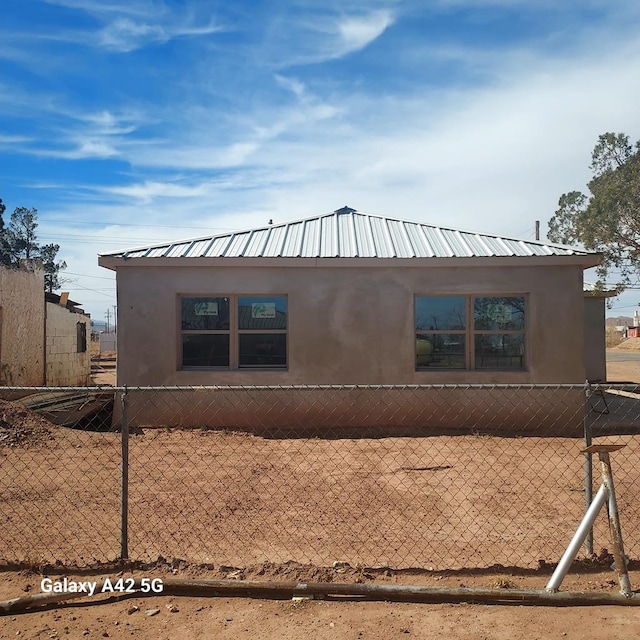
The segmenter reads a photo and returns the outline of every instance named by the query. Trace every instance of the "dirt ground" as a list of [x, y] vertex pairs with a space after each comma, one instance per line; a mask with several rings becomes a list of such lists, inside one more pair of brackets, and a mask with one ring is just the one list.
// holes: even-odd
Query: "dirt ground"
[[[0, 621], [0, 638], [138, 638], [142, 640], [189, 640], [201, 638], [232, 638], [237, 640], [314, 639], [385, 640], [395, 638], [455, 638], [461, 640], [529, 640], [553, 638], [591, 639], [634, 638], [640, 634], [640, 608], [615, 606], [542, 607], [515, 605], [431, 604], [328, 600], [295, 601], [220, 597], [183, 597], [155, 595], [145, 598], [133, 594], [122, 597], [96, 596], [92, 599], [77, 600], [48, 610], [6, 615]], [[484, 575], [442, 574], [430, 576], [400, 575], [377, 577], [374, 581], [381, 584], [415, 584], [419, 582], [437, 587], [541, 588], [549, 575], [514, 575], [510, 573], [490, 572]], [[39, 592], [42, 574], [21, 571], [0, 573], [0, 600]], [[563, 589], [574, 590], [616, 592], [611, 572], [567, 575]], [[136, 577], [149, 576], [164, 578], [175, 575], [169, 570], [135, 572]], [[90, 581], [97, 575], [65, 576]], [[632, 584], [637, 584], [640, 576], [631, 571]], [[176, 577], [192, 577], [189, 572], [180, 571]], [[60, 579], [61, 573], [49, 573], [49, 578]]]
[[[578, 442], [558, 438], [526, 476], [513, 475], [540, 450], [535, 438], [504, 440], [470, 436], [447, 439], [447, 447], [401, 448], [401, 439], [341, 442], [339, 460], [335, 455], [335, 442], [315, 440], [272, 441], [234, 434], [152, 432], [131, 439], [131, 505], [131, 557], [149, 556], [149, 564], [126, 576], [353, 582], [459, 587], [543, 589], [553, 568], [537, 559], [557, 559], [581, 515]], [[541, 607], [508, 605], [429, 604], [315, 600], [302, 602], [221, 597], [209, 598], [154, 595], [146, 598], [134, 595], [78, 601], [47, 610], [5, 615], [0, 621], [0, 638], [134, 637], [142, 640], [208, 638], [262, 639], [329, 638], [415, 638], [498, 639], [573, 638], [577, 640], [639, 637], [640, 607]], [[88, 580], [119, 576], [117, 567], [72, 572], [69, 557], [84, 565], [118, 556], [119, 448], [117, 434], [61, 433], [36, 424], [33, 443], [11, 440], [0, 453], [0, 473], [5, 490], [0, 518], [0, 557], [18, 548], [13, 558], [40, 568], [0, 571], [0, 600], [41, 592], [41, 578]], [[561, 589], [590, 592], [618, 592], [615, 573], [608, 568], [610, 558], [604, 553], [601, 561], [574, 565]], [[633, 457], [614, 461], [620, 482], [619, 500], [623, 506], [639, 482], [623, 482], [638, 464], [634, 445]], [[170, 558], [186, 549], [192, 558], [213, 529], [217, 543], [192, 563], [154, 561], [161, 550]], [[620, 369], [630, 363], [609, 363], [608, 378], [640, 381], [640, 367]], [[347, 561], [367, 553], [376, 567], [332, 565], [332, 561]], [[549, 479], [558, 492], [547, 495], [534, 511], [526, 510]], [[631, 586], [640, 587], [640, 572], [632, 565]], [[63, 565], [44, 566], [44, 558], [62, 559]], [[493, 566], [482, 557], [499, 558], [504, 566]], [[407, 568], [382, 568], [384, 559]], [[17, 454], [22, 462], [7, 466], [8, 457]], [[310, 565], [286, 562], [294, 554]], [[242, 438], [251, 438], [250, 454], [241, 455], [247, 444]], [[606, 529], [599, 529], [595, 538], [606, 541]], [[328, 505], [322, 514], [313, 511], [318, 504]], [[266, 522], [272, 535], [259, 535]], [[275, 482], [290, 489], [277, 492]], [[206, 499], [193, 498], [198, 489]], [[356, 462], [365, 456], [367, 468]], [[185, 529], [184, 517], [194, 525]], [[35, 503], [40, 517], [33, 518]], [[424, 540], [429, 540], [426, 560]]]

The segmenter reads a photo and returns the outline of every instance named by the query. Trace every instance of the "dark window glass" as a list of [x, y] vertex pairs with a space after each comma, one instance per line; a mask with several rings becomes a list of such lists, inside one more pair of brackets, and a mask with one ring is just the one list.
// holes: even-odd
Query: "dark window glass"
[[183, 367], [229, 367], [229, 334], [183, 334], [182, 339]]
[[77, 352], [80, 353], [86, 352], [87, 348], [86, 327], [86, 323], [78, 322], [76, 326], [77, 326]]
[[286, 334], [281, 334], [267, 333], [265, 334], [239, 334], [239, 367], [286, 367]]
[[430, 334], [418, 334], [416, 337], [416, 362], [417, 368], [465, 368], [466, 364], [465, 351], [465, 334], [432, 333]]
[[524, 369], [524, 334], [483, 334], [475, 336], [475, 369]]
[[520, 330], [524, 330], [524, 322], [525, 302], [524, 297], [479, 297], [474, 299], [474, 329], [479, 330], [497, 331]]
[[181, 318], [182, 330], [229, 330], [229, 298], [223, 297], [183, 297], [181, 300]]
[[238, 301], [238, 328], [241, 330], [249, 330], [253, 329], [264, 330], [285, 330], [287, 327], [287, 298], [283, 296], [276, 297], [272, 296], [262, 297], [240, 297]]
[[465, 330], [466, 326], [466, 301], [465, 297], [457, 296], [435, 297], [416, 297], [415, 317], [416, 329], [424, 331], [455, 330]]

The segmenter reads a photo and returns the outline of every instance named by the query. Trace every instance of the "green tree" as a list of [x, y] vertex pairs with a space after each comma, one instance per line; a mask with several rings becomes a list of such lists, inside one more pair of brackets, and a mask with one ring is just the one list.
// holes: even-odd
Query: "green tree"
[[45, 290], [50, 293], [60, 288], [67, 281], [60, 276], [60, 271], [66, 268], [66, 261], [56, 261], [56, 257], [60, 247], [58, 244], [48, 244], [40, 247], [39, 250], [45, 273], [44, 280]]
[[30, 259], [40, 257], [36, 231], [38, 225], [37, 220], [37, 210], [33, 208], [18, 207], [14, 211], [11, 216], [10, 222], [7, 230], [8, 238], [15, 261], [22, 259]]
[[6, 208], [0, 199], [0, 264], [15, 268], [19, 267], [21, 259], [38, 259], [42, 261], [45, 274], [44, 276], [45, 290], [51, 292], [61, 287], [65, 282], [60, 276], [60, 272], [68, 265], [63, 261], [57, 261], [56, 257], [60, 247], [56, 244], [39, 245], [36, 232], [38, 226], [37, 217], [37, 210], [33, 208], [18, 207], [13, 211], [8, 227], [4, 227], [2, 216]]
[[0, 198], [0, 265], [10, 265], [11, 260], [10, 255], [10, 249], [8, 241], [6, 237], [6, 232], [4, 226], [4, 220], [3, 215], [6, 210], [6, 207]]
[[594, 174], [588, 185], [589, 195], [574, 191], [561, 195], [558, 208], [549, 223], [548, 239], [566, 244], [582, 244], [586, 249], [601, 252], [604, 257], [602, 265], [598, 269], [598, 285], [602, 288], [610, 269], [617, 269], [620, 273], [619, 291], [640, 277], [640, 141], [633, 146], [625, 134], [605, 133], [600, 136], [592, 154], [591, 170]]

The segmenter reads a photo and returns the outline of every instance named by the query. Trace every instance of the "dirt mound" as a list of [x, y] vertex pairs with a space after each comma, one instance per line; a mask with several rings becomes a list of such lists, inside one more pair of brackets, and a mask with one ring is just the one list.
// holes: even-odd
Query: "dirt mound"
[[616, 346], [612, 348], [612, 350], [635, 351], [640, 351], [640, 338], [627, 338], [620, 343]]
[[0, 446], [17, 447], [23, 447], [39, 445], [54, 438], [51, 431], [54, 425], [38, 414], [26, 408], [19, 403], [0, 400]]

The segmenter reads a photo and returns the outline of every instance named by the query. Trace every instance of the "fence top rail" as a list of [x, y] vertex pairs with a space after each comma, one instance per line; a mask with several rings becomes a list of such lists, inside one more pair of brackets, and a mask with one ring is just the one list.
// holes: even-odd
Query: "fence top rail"
[[0, 394], [12, 392], [31, 392], [35, 393], [54, 392], [97, 393], [122, 393], [134, 391], [174, 391], [185, 392], [189, 391], [256, 390], [337, 390], [475, 390], [571, 390], [592, 391], [596, 389], [605, 391], [614, 390], [640, 393], [640, 383], [596, 383], [568, 384], [564, 383], [526, 384], [496, 384], [335, 384], [327, 384], [313, 385], [309, 384], [283, 385], [184, 385], [162, 386], [113, 386], [109, 385], [79, 386], [0, 386]]

